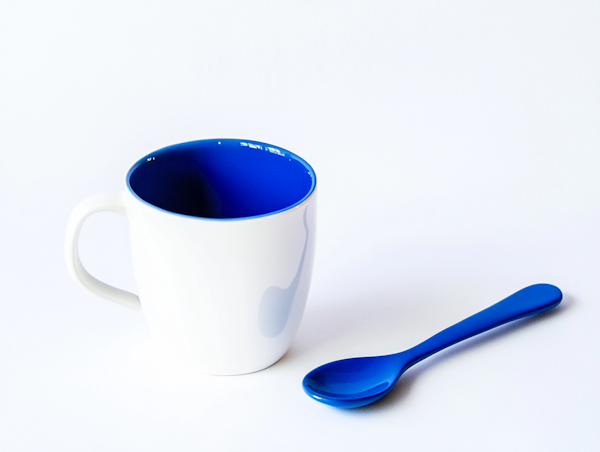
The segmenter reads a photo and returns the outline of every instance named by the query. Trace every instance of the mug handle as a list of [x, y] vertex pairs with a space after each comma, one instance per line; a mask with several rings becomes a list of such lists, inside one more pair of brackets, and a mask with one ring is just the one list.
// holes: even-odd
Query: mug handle
[[91, 292], [110, 301], [135, 310], [140, 311], [141, 305], [138, 296], [129, 292], [112, 286], [98, 280], [85, 269], [80, 259], [78, 249], [79, 236], [81, 228], [86, 219], [94, 213], [107, 211], [117, 213], [127, 217], [126, 205], [124, 197], [125, 193], [121, 190], [106, 192], [88, 197], [77, 205], [71, 215], [68, 223], [65, 240], [65, 253], [66, 261], [69, 272], [75, 281]]

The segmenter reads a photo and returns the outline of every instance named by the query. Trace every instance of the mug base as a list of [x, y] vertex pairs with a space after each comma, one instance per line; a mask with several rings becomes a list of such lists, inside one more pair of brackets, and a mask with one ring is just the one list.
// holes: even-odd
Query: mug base
[[229, 376], [244, 375], [259, 372], [268, 368], [274, 365], [282, 359], [287, 350], [275, 359], [265, 360], [254, 363], [241, 363], [216, 365], [207, 365], [202, 363], [197, 359], [190, 355], [168, 346], [156, 344], [157, 352], [164, 357], [168, 356], [169, 360], [177, 362], [194, 372], [212, 376]]

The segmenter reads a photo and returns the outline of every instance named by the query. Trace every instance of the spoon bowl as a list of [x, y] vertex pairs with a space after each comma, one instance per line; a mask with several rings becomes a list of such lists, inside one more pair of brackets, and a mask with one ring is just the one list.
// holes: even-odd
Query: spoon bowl
[[414, 364], [449, 346], [493, 328], [514, 320], [548, 310], [558, 305], [562, 299], [562, 292], [557, 287], [547, 284], [537, 284], [525, 288], [484, 310], [444, 330], [411, 349], [395, 354], [371, 357], [345, 359], [328, 363], [317, 368], [307, 374], [303, 381], [303, 388], [310, 397], [322, 403], [341, 408], [354, 408], [370, 404], [386, 395], [394, 386], [401, 375]]
[[327, 404], [343, 408], [352, 408], [362, 406], [374, 402], [388, 393], [394, 386], [403, 371], [402, 364], [396, 355], [386, 355], [385, 356], [354, 358], [336, 361], [320, 366], [312, 371], [304, 377], [303, 385], [305, 392], [314, 399]]

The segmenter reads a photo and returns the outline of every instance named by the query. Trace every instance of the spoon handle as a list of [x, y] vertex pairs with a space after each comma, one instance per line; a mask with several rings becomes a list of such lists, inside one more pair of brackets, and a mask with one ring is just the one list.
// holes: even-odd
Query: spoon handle
[[435, 353], [456, 343], [511, 321], [550, 309], [558, 305], [562, 299], [562, 292], [557, 287], [547, 284], [537, 284], [525, 288], [484, 310], [442, 331], [414, 347], [399, 354], [406, 360], [405, 369]]

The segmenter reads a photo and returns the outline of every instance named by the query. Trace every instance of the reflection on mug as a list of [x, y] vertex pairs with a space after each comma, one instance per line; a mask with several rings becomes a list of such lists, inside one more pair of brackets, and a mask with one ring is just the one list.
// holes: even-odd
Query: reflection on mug
[[289, 317], [299, 284], [304, 264], [305, 256], [307, 251], [309, 234], [307, 223], [307, 215], [308, 207], [306, 207], [304, 212], [303, 219], [304, 227], [306, 231], [306, 237], [304, 246], [300, 261], [294, 278], [288, 287], [284, 289], [276, 286], [271, 286], [266, 290], [261, 298], [259, 309], [259, 328], [262, 335], [268, 338], [276, 337], [283, 332]]

